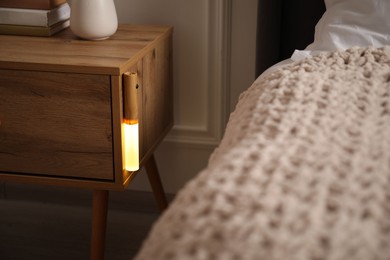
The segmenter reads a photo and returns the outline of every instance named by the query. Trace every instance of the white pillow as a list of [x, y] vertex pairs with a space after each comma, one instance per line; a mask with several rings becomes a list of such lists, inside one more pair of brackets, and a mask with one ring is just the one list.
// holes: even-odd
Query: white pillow
[[390, 44], [390, 0], [325, 0], [326, 7], [326, 11], [323, 16], [317, 24], [315, 30], [315, 37], [314, 42], [305, 49], [311, 51], [332, 51], [338, 49], [344, 50], [351, 47], [356, 46], [366, 47], [367, 46], [381, 47]]

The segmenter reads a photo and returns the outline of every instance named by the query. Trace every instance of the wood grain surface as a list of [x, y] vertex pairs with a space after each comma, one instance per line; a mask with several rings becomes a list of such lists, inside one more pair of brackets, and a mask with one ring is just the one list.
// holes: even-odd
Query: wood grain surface
[[53, 37], [39, 37], [17, 36], [0, 35], [0, 68], [9, 69], [16, 69], [48, 71], [120, 75], [128, 69], [128, 66], [136, 62], [152, 49], [164, 38], [168, 37], [172, 32], [172, 28], [167, 26], [163, 26], [119, 25], [118, 30], [115, 34], [108, 39], [103, 41], [89, 41], [80, 39], [73, 35], [69, 29], [64, 30]]
[[112, 135], [110, 85], [108, 76], [64, 73], [0, 70], [0, 118], [1, 122], [0, 131], [0, 172], [9, 172], [84, 178], [113, 180], [112, 148]]

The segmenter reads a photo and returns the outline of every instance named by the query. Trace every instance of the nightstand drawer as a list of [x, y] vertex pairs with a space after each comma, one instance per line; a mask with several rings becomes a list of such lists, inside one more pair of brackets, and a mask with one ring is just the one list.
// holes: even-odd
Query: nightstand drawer
[[111, 85], [109, 76], [103, 75], [7, 70], [0, 70], [0, 160], [0, 172], [44, 176], [69, 177], [104, 180], [114, 180], [111, 104]]

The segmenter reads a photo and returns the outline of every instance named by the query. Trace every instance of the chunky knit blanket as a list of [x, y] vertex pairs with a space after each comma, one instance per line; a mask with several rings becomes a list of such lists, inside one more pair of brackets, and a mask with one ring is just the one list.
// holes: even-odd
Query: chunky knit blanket
[[179, 193], [169, 208], [155, 224], [136, 259], [207, 259], [310, 260], [390, 260], [390, 47], [380, 48], [353, 48], [343, 52], [326, 53], [294, 63], [261, 77], [241, 96], [235, 111], [231, 115], [223, 141], [211, 157], [208, 167], [186, 185]]

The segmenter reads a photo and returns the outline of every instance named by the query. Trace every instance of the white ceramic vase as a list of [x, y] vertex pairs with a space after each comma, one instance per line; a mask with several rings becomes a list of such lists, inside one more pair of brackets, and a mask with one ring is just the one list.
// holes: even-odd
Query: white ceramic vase
[[118, 21], [114, 1], [112, 0], [67, 0], [71, 8], [70, 25], [71, 31], [77, 36], [84, 39], [91, 40], [101, 40], [106, 39], [112, 35], [116, 32], [118, 25]]

